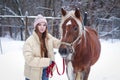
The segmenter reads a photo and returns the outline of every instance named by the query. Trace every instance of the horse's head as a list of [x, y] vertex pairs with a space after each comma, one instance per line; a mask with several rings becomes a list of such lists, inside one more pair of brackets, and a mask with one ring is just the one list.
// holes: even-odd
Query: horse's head
[[61, 40], [61, 44], [59, 48], [59, 50], [60, 54], [64, 57], [67, 57], [69, 53], [74, 53], [74, 49], [73, 49], [75, 45], [80, 38], [80, 36], [81, 36], [83, 31], [83, 27], [82, 18], [80, 14], [80, 12], [77, 8], [75, 11], [68, 11], [70, 12], [65, 11], [62, 7], [61, 11], [62, 13], [62, 18], [60, 26], [61, 38], [62, 36]]

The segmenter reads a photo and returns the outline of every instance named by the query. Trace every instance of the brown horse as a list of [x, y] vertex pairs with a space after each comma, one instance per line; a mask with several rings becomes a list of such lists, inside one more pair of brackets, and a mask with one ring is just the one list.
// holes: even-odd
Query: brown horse
[[60, 26], [61, 34], [62, 38], [61, 39], [61, 44], [59, 48], [59, 51], [61, 55], [65, 60], [67, 68], [66, 71], [67, 71], [68, 79], [71, 80], [88, 80], [88, 76], [90, 71], [91, 66], [96, 63], [100, 55], [101, 47], [97, 32], [89, 27], [83, 26], [83, 22], [82, 18], [80, 14], [80, 12], [77, 8], [75, 11], [66, 11], [62, 8], [61, 10], [62, 14], [62, 18]]

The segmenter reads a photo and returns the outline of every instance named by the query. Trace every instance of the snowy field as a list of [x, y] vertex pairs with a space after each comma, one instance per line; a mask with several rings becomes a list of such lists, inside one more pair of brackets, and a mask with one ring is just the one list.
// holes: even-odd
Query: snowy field
[[[102, 48], [101, 55], [98, 61], [95, 65], [93, 65], [90, 73], [89, 78], [88, 80], [120, 80], [120, 40], [110, 40], [104, 41], [106, 40], [101, 40], [101, 44]], [[16, 41], [12, 39], [8, 38], [0, 38], [1, 40], [2, 48], [2, 52], [0, 49], [0, 80], [24, 80], [24, 73], [23, 75], [24, 69], [24, 60], [23, 56], [22, 49], [24, 42], [22, 41]], [[62, 59], [57, 51], [57, 49], [54, 50], [58, 53], [55, 54], [55, 59], [58, 66], [60, 72], [62, 72]], [[56, 71], [55, 71], [52, 78], [49, 79], [52, 80], [67, 80], [66, 74], [65, 74], [61, 76], [58, 75]], [[1, 45], [0, 48], [1, 50]]]

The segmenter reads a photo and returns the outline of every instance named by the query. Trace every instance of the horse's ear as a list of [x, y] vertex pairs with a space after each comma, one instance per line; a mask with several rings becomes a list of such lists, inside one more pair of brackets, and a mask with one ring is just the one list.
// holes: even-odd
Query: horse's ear
[[75, 16], [78, 18], [80, 18], [80, 12], [78, 8], [76, 8], [75, 12]]
[[67, 13], [63, 8], [61, 8], [61, 12], [64, 17]]

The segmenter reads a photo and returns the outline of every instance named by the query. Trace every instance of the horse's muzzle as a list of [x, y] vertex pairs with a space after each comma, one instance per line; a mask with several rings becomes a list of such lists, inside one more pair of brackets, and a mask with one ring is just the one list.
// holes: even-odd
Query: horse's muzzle
[[68, 51], [67, 48], [59, 48], [59, 52], [62, 57], [66, 57], [68, 55]]

